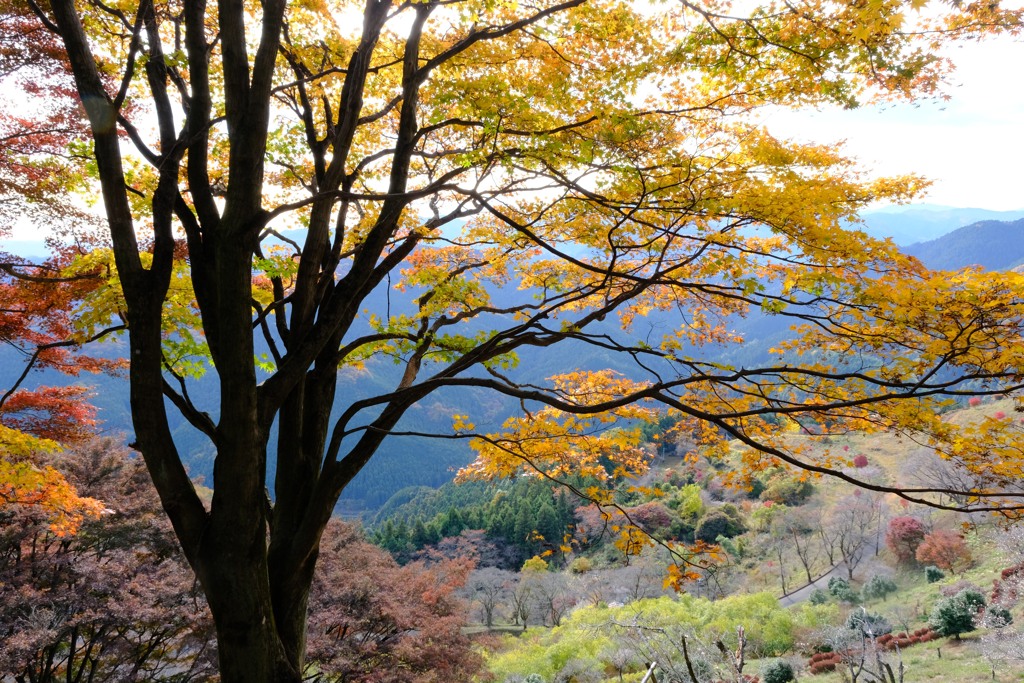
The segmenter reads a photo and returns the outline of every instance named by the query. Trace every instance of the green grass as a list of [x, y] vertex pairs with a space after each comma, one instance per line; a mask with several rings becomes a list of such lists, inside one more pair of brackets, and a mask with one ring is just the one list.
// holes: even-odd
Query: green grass
[[[914, 646], [903, 652], [903, 659], [906, 683], [958, 683], [994, 681], [1001, 683], [1011, 683], [1024, 681], [1024, 663], [997, 662], [994, 679], [992, 666], [973, 646], [979, 635], [972, 634], [963, 637], [962, 641], [938, 640]], [[843, 676], [838, 671], [814, 676], [805, 673], [800, 676], [801, 681], [816, 683], [843, 683]], [[894, 654], [889, 660], [895, 672], [897, 660]]]

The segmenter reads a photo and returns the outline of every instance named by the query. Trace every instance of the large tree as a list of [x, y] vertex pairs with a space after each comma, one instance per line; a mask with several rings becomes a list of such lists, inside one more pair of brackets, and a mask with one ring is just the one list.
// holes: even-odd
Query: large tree
[[[222, 680], [229, 682], [298, 681], [304, 664], [307, 602], [322, 533], [341, 492], [417, 402], [445, 387], [471, 387], [517, 398], [528, 412], [498, 434], [478, 435], [478, 473], [506, 473], [530, 465], [554, 477], [570, 468], [592, 475], [644, 466], [632, 431], [608, 429], [617, 418], [649, 418], [657, 402], [672, 409], [698, 441], [736, 438], [752, 447], [751, 467], [781, 462], [842, 475], [839, 454], [813, 455], [784, 434], [797, 425], [813, 433], [897, 424], [937, 438], [949, 431], [929, 403], [961, 393], [1001, 390], [1018, 379], [1018, 279], [1010, 276], [937, 276], [847, 225], [868, 201], [906, 198], [920, 184], [914, 178], [868, 181], [835, 148], [778, 141], [755, 124], [757, 108], [835, 102], [854, 107], [862, 97], [930, 94], [945, 68], [925, 36], [970, 34], [1016, 21], [992, 2], [946, 7], [939, 33], [911, 27], [913, 1], [767, 3], [740, 17], [717, 1], [652, 6], [600, 0], [556, 0], [527, 3], [462, 0], [311, 2], [29, 0], [38, 21], [58, 37], [89, 122], [95, 173], [110, 234], [117, 284], [86, 301], [83, 338], [121, 315], [129, 326], [131, 403], [137, 443], [216, 623]], [[740, 343], [730, 321], [747, 313], [777, 315], [807, 327], [788, 352], [804, 360], [735, 368], [699, 356], [699, 345]], [[619, 356], [634, 366], [628, 375], [576, 372], [526, 384], [515, 369], [518, 358], [536, 359], [560, 343]], [[197, 496], [169, 424], [169, 410], [179, 411], [216, 451], [210, 503]], [[338, 371], [385, 353], [404, 370], [392, 387], [358, 399], [338, 387]], [[210, 414], [194, 404], [187, 388], [205, 353], [213, 363], [219, 406]], [[979, 506], [1016, 467], [977, 461], [960, 439], [948, 455], [981, 465]], [[366, 311], [372, 294], [386, 287], [408, 306]], [[455, 419], [455, 438], [473, 435], [471, 415]], [[104, 262], [98, 250], [80, 263], [84, 273]]]

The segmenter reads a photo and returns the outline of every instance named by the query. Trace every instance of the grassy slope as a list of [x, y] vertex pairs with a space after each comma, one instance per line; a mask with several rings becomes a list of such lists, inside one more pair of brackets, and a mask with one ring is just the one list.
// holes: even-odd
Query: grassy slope
[[[953, 528], [966, 522], [973, 524], [966, 536], [975, 561], [974, 566], [961, 575], [950, 576], [936, 584], [928, 584], [921, 571], [898, 571], [893, 577], [901, 589], [885, 601], [875, 600], [865, 604], [868, 610], [891, 618], [895, 614], [912, 615], [911, 630], [925, 626], [932, 606], [941, 598], [940, 589], [964, 580], [977, 584], [987, 596], [993, 581], [1007, 564], [995, 541], [998, 529], [991, 515], [966, 515], [943, 511], [927, 513], [934, 528]], [[1016, 663], [997, 662], [993, 679], [993, 667], [978, 651], [975, 645], [984, 631], [962, 635], [962, 641], [943, 639], [914, 646], [904, 652], [905, 681], [933, 681], [939, 683], [953, 683], [961, 681], [1024, 681], [1024, 661]], [[833, 441], [833, 449], [849, 445], [849, 456], [862, 453], [867, 456], [872, 467], [878, 467], [890, 482], [906, 483], [905, 463], [907, 454], [918, 446], [887, 434], [857, 434]], [[972, 420], [1001, 411], [1013, 415], [1013, 401], [1006, 399], [959, 411], [952, 420]], [[820, 479], [815, 482], [820, 497], [831, 504], [850, 492], [850, 486], [836, 480]], [[803, 678], [821, 683], [837, 683], [844, 680], [838, 672], [813, 676], [805, 673]], [[1019, 604], [1011, 610], [1016, 623], [1009, 628], [1024, 629], [1024, 611]], [[897, 508], [892, 515], [915, 513], [914, 507], [904, 512]], [[884, 550], [879, 559], [891, 563], [888, 551]], [[858, 571], [859, 578], [867, 578], [868, 572]]]

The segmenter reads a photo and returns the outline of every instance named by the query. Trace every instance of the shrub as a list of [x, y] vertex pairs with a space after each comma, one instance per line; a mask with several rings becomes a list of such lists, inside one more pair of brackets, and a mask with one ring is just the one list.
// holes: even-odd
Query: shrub
[[814, 492], [814, 487], [810, 482], [799, 478], [787, 475], [781, 475], [772, 480], [759, 497], [763, 500], [769, 500], [775, 503], [791, 506], [802, 505]]
[[1020, 584], [1022, 576], [1024, 576], [1024, 563], [1019, 563], [1001, 570], [999, 579], [993, 580], [993, 586], [990, 597], [990, 602], [1002, 604], [1016, 602], [1018, 598], [1018, 588]]
[[569, 567], [570, 572], [574, 574], [584, 574], [592, 570], [593, 566], [591, 561], [585, 557], [576, 557], [571, 563]]
[[850, 585], [848, 581], [841, 577], [831, 577], [828, 582], [828, 589], [834, 596], [837, 590], [842, 590], [849, 589]]
[[548, 569], [548, 562], [539, 556], [534, 556], [523, 563], [521, 571], [525, 573], [545, 573]]
[[724, 506], [711, 511], [698, 524], [695, 531], [695, 538], [713, 544], [719, 536], [731, 538], [747, 531], [738, 513], [731, 515], [729, 510], [723, 509], [730, 507], [735, 511], [735, 506]]
[[766, 483], [759, 478], [755, 477], [750, 480], [750, 488], [746, 493], [746, 497], [753, 500], [758, 500], [766, 488]]
[[842, 661], [841, 654], [834, 653], [823, 653], [822, 657], [818, 659], [812, 658], [809, 667], [809, 672], [813, 675], [820, 673], [830, 672], [835, 670], [837, 666]]
[[814, 605], [821, 605], [826, 603], [830, 600], [830, 595], [828, 591], [819, 588], [814, 590], [809, 597], [809, 601]]
[[674, 517], [669, 508], [659, 501], [650, 501], [629, 509], [628, 513], [632, 522], [649, 534], [657, 538], [662, 538], [669, 529]]
[[951, 585], [944, 586], [940, 589], [940, 593], [945, 597], [952, 597], [962, 592], [967, 591], [980, 594], [983, 593], [982, 588], [973, 582], [966, 580], [960, 580]]
[[915, 518], [907, 516], [899, 516], [893, 518], [889, 523], [885, 538], [887, 547], [896, 555], [898, 562], [905, 564], [913, 563], [918, 548], [924, 540], [926, 534], [924, 527], [920, 521]]
[[738, 559], [744, 558], [747, 552], [747, 545], [742, 537], [734, 539], [730, 539], [723, 536], [719, 536], [716, 541], [727, 554], [732, 557]]
[[862, 594], [866, 600], [875, 599], [879, 598], [884, 600], [888, 594], [896, 592], [898, 588], [892, 580], [882, 576], [874, 575], [865, 585], [862, 590]]
[[858, 454], [853, 460], [853, 463], [856, 468], [862, 468], [867, 467], [868, 463], [868, 457], [862, 454]]
[[859, 594], [850, 585], [848, 581], [840, 577], [833, 577], [829, 579], [828, 586], [829, 592], [840, 601], [855, 604], [860, 603]]
[[847, 618], [846, 627], [852, 630], [858, 630], [863, 633], [878, 636], [890, 633], [892, 630], [892, 625], [884, 618], [880, 615], [868, 612], [862, 608], [851, 612]]
[[985, 620], [986, 625], [992, 628], [1002, 628], [1014, 622], [1011, 613], [1005, 607], [994, 605], [986, 609]]
[[788, 662], [781, 660], [777, 660], [764, 667], [762, 674], [764, 683], [789, 683], [795, 680], [795, 675], [792, 667]]
[[959, 640], [960, 634], [974, 630], [976, 626], [976, 620], [985, 603], [984, 598], [980, 593], [970, 590], [964, 590], [955, 596], [939, 601], [934, 607], [929, 619], [929, 624], [934, 631], [943, 636], [952, 636]]
[[926, 578], [928, 583], [934, 583], [943, 579], [945, 575], [938, 567], [932, 566], [925, 567]]

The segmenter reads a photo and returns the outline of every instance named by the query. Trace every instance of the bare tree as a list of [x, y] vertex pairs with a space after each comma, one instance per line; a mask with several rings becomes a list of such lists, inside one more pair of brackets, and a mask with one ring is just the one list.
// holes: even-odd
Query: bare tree
[[647, 552], [631, 559], [629, 565], [611, 570], [611, 580], [614, 586], [615, 597], [622, 602], [627, 603], [663, 594], [664, 562], [659, 561], [655, 553]]
[[515, 573], [491, 567], [474, 570], [469, 577], [463, 593], [478, 606], [483, 615], [485, 625], [490, 629], [493, 625], [495, 615], [510, 597], [511, 587], [515, 579]]
[[849, 580], [853, 579], [855, 569], [862, 561], [867, 550], [881, 532], [882, 513], [884, 502], [880, 496], [874, 493], [863, 493], [859, 495], [850, 495], [841, 499], [837, 504], [827, 523], [830, 530], [828, 538], [834, 541], [833, 548], [839, 560], [845, 567]]
[[779, 536], [773, 535], [767, 542], [767, 546], [775, 559], [774, 563], [779, 576], [782, 593], [784, 595], [788, 595], [788, 591], [786, 563], [789, 555], [790, 545], [788, 538], [784, 536]]
[[[790, 559], [795, 557], [804, 571], [808, 584], [815, 580], [813, 573], [817, 568], [818, 560], [824, 556], [823, 542], [818, 528], [821, 518], [819, 508], [803, 507], [784, 508], [781, 514], [773, 516], [770, 524], [768, 546], [769, 550], [781, 565], [788, 564]], [[785, 566], [779, 568], [780, 579], [783, 584], [783, 594], [787, 593], [786, 587]]]
[[989, 663], [992, 670], [993, 680], [998, 667], [1004, 666], [1010, 662], [1024, 662], [1024, 633], [1005, 628], [993, 628], [981, 636], [977, 643], [977, 648]]
[[516, 575], [516, 580], [511, 584], [509, 595], [511, 603], [513, 622], [517, 625], [521, 625], [523, 630], [527, 629], [530, 618], [534, 610], [534, 584], [522, 575]]
[[576, 602], [570, 591], [568, 578], [561, 572], [547, 572], [536, 577], [534, 584], [533, 594], [544, 623], [553, 627], [560, 625], [563, 616]]

